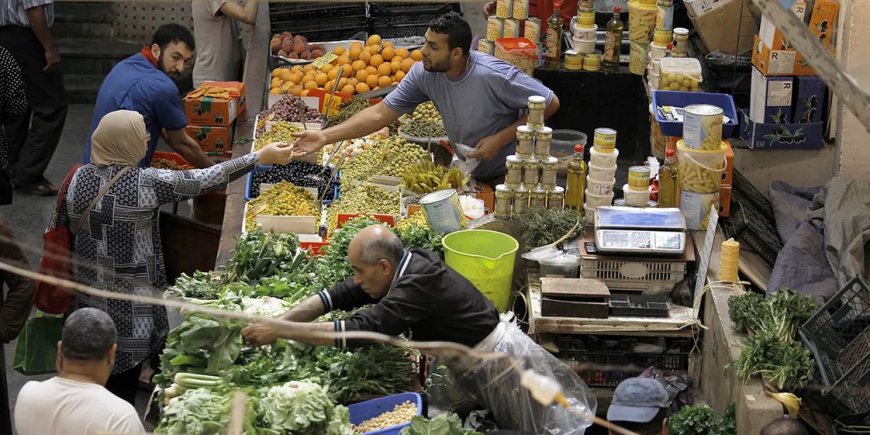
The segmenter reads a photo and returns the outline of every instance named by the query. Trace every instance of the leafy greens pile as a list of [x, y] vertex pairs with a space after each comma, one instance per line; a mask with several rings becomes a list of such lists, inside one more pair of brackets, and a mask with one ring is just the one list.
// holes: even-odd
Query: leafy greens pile
[[675, 415], [669, 419], [669, 433], [675, 435], [736, 435], [736, 425], [735, 408], [734, 404], [729, 405], [727, 410], [725, 416], [720, 416], [711, 408], [705, 404], [685, 406]]
[[532, 208], [517, 217], [518, 231], [521, 240], [526, 247], [530, 249], [550, 244], [558, 240], [570, 232], [569, 239], [577, 234], [577, 230], [571, 231], [579, 219], [581, 223], [578, 227], [582, 232], [582, 219], [578, 211], [569, 208], [558, 210], [552, 209]]

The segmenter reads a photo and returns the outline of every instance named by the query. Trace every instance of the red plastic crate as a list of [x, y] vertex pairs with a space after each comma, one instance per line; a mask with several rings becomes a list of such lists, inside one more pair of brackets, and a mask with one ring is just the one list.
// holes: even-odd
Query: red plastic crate
[[[378, 221], [386, 224], [392, 227], [396, 226], [396, 217], [392, 215], [382, 214], [370, 214], [366, 215]], [[341, 228], [345, 222], [361, 215], [357, 213], [339, 213], [337, 220], [337, 224], [336, 228]]]
[[185, 160], [180, 154], [172, 152], [160, 151], [155, 151], [153, 154], [152, 160], [158, 158], [172, 161], [180, 165], [185, 167], [185, 169], [194, 169], [194, 166]]

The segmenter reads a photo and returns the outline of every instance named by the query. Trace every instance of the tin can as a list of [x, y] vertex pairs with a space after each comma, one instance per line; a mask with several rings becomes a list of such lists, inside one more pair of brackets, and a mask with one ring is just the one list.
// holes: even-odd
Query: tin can
[[534, 156], [541, 161], [547, 160], [550, 156], [550, 152], [553, 133], [552, 128], [545, 126], [535, 130], [535, 137]]
[[569, 50], [565, 52], [564, 63], [565, 69], [577, 71], [582, 69], [583, 65], [583, 54], [577, 52], [573, 50]]
[[680, 209], [685, 217], [687, 229], [692, 230], [706, 230], [712, 207], [717, 207], [712, 211], [718, 213], [719, 196], [719, 192], [711, 193], [698, 193], [682, 190], [680, 194]]
[[666, 45], [672, 43], [673, 39], [673, 29], [656, 29], [654, 33], [653, 40], [657, 43]]
[[493, 41], [484, 38], [480, 38], [478, 45], [478, 51], [486, 54], [493, 55], [494, 53], [494, 49], [495, 45]]
[[594, 136], [593, 143], [599, 152], [611, 152], [616, 146], [616, 138], [617, 134], [616, 130], [608, 128], [596, 128], [594, 131]]
[[515, 38], [520, 36], [520, 21], [515, 19], [505, 19], [504, 22], [503, 33], [503, 37], [508, 38]]
[[529, 202], [529, 190], [525, 186], [522, 186], [513, 192], [512, 216], [516, 216], [525, 212], [528, 210]]
[[646, 166], [630, 166], [628, 174], [628, 185], [632, 188], [637, 190], [640, 189], [645, 189], [649, 188], [650, 182], [650, 168]]
[[521, 21], [529, 18], [529, 0], [514, 0], [513, 3], [512, 18], [516, 19]]
[[546, 97], [536, 95], [528, 97], [528, 115], [527, 124], [534, 129], [538, 129], [544, 126], [544, 114], [546, 107]]
[[602, 57], [601, 53], [596, 51], [596, 52], [585, 54], [583, 61], [583, 71], [596, 71], [600, 70]]
[[534, 158], [523, 162], [523, 170], [522, 181], [524, 185], [529, 186], [533, 186], [537, 184], [540, 180], [540, 161]]
[[578, 0], [578, 10], [580, 11], [589, 10], [593, 10], [594, 8], [594, 0]]
[[496, 17], [495, 15], [492, 15], [487, 18], [486, 39], [491, 41], [495, 41], [499, 38], [501, 38], [504, 32], [504, 19]]
[[428, 224], [434, 230], [439, 233], [444, 234], [460, 230], [463, 214], [456, 190], [452, 189], [447, 189], [428, 194], [421, 198], [420, 202]]
[[506, 163], [505, 163], [507, 171], [505, 177], [505, 185], [513, 190], [519, 188], [520, 184], [522, 183], [523, 177], [524, 164], [522, 158], [516, 155], [511, 155], [506, 158]]
[[505, 219], [510, 218], [511, 212], [511, 206], [513, 194], [506, 184], [500, 184], [496, 186], [495, 195], [495, 208], [494, 213], [496, 218]]
[[585, 10], [583, 11], [579, 11], [577, 17], [576, 21], [578, 26], [590, 26], [595, 24], [595, 10]]
[[530, 208], [545, 208], [547, 199], [547, 191], [539, 183], [530, 193]]
[[523, 159], [530, 159], [533, 155], [533, 148], [534, 130], [530, 127], [526, 125], [518, 126], [516, 136], [517, 140], [516, 151], [516, 155]]
[[497, 0], [496, 5], [496, 17], [504, 19], [512, 18], [513, 10], [513, 0]]
[[723, 110], [719, 107], [707, 104], [697, 104], [685, 107], [683, 123], [684, 129], [683, 144], [688, 148], [712, 151], [720, 150], [722, 138]]
[[565, 191], [563, 187], [559, 186], [555, 186], [547, 192], [547, 208], [552, 209], [558, 210], [563, 208], [563, 203]]
[[558, 168], [558, 158], [554, 157], [547, 157], [549, 158], [540, 161], [541, 172], [540, 181], [546, 190], [552, 190], [556, 184]]
[[534, 17], [532, 17], [525, 20], [524, 29], [524, 37], [530, 40], [537, 45], [540, 46], [541, 34], [541, 19]]

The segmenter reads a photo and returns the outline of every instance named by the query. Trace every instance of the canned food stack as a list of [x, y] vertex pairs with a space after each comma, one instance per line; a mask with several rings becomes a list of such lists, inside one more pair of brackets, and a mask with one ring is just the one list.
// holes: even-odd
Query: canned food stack
[[584, 193], [586, 200], [584, 206], [587, 222], [594, 220], [594, 214], [598, 207], [611, 205], [614, 197], [613, 188], [615, 184], [615, 176], [617, 168], [617, 158], [619, 153], [616, 147], [616, 131], [609, 128], [596, 128], [594, 132], [593, 146], [590, 150], [590, 159], [588, 167], [588, 174], [586, 180], [586, 189]]
[[651, 172], [649, 166], [630, 166], [628, 174], [628, 183], [623, 186], [624, 200], [626, 206], [643, 208], [648, 206], [649, 202], [651, 189], [650, 184]]
[[495, 217], [505, 219], [521, 214], [531, 207], [561, 209], [563, 205], [565, 189], [556, 185], [558, 159], [550, 155], [553, 130], [544, 125], [544, 113], [546, 106], [546, 99], [542, 96], [531, 96], [528, 101], [529, 114], [527, 124], [517, 128], [517, 138], [516, 155], [507, 156], [505, 182], [496, 186]]
[[629, 71], [638, 75], [643, 75], [645, 71], [650, 47], [650, 38], [656, 26], [657, 14], [657, 9], [656, 0], [632, 0], [628, 2], [629, 20], [629, 38], [630, 42]]
[[595, 23], [595, 10], [591, 8], [578, 8], [578, 14], [572, 21], [571, 25], [572, 37], [572, 46], [575, 51], [582, 54], [588, 54], [594, 52], [595, 48], [597, 27]]
[[529, 0], [497, 0], [495, 14], [488, 17], [485, 37], [479, 41], [477, 50], [494, 56], [495, 43], [498, 38], [514, 38], [522, 36], [527, 38], [537, 45], [540, 58], [541, 23], [540, 18], [528, 18]]
[[683, 123], [684, 127], [684, 137], [677, 142], [677, 181], [680, 191], [680, 208], [685, 217], [688, 230], [705, 230], [712, 204], [718, 209], [721, 180], [726, 167], [726, 145], [722, 140], [723, 109], [707, 104], [698, 104], [685, 107]]

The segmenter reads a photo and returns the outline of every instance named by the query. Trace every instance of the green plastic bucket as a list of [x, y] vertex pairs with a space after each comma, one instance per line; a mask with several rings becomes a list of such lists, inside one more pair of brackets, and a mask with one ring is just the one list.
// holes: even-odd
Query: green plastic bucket
[[480, 292], [490, 299], [500, 312], [508, 311], [516, 253], [519, 247], [517, 240], [506, 234], [494, 231], [474, 229], [454, 232], [443, 237], [442, 241], [445, 251], [445, 263], [471, 282]]

